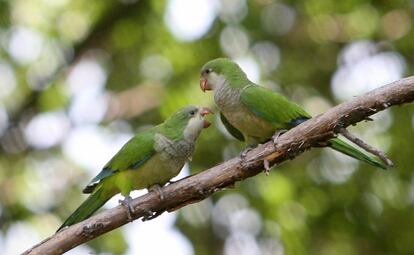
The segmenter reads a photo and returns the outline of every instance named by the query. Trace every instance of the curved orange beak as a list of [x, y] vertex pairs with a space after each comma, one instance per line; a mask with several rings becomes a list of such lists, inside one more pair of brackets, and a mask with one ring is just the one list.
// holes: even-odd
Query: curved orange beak
[[205, 92], [207, 90], [211, 90], [210, 85], [209, 87], [208, 82], [206, 78], [202, 77], [200, 79], [200, 87], [203, 92]]
[[[208, 114], [214, 114], [211, 109], [210, 109], [206, 107], [202, 107], [200, 110], [200, 115], [203, 117]], [[204, 119], [203, 122], [203, 128], [208, 128], [211, 124], [211, 123]]]

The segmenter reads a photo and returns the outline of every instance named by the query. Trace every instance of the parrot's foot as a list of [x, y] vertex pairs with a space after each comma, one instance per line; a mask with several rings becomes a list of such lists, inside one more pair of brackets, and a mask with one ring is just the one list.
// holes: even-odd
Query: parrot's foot
[[164, 200], [165, 197], [163, 191], [162, 192], [162, 188], [159, 184], [155, 184], [153, 185], [149, 187], [148, 186], [148, 191], [151, 192], [156, 192], [158, 194], [161, 201]]
[[281, 135], [287, 132], [289, 130], [283, 129], [276, 131], [274, 135], [272, 136], [272, 140], [275, 146], [277, 145], [277, 141]]
[[126, 197], [122, 200], [119, 200], [119, 203], [124, 206], [126, 207], [127, 211], [127, 215], [130, 222], [134, 221], [132, 216], [135, 212], [135, 211], [132, 206], [131, 201], [132, 203], [132, 198], [128, 195], [129, 196], [124, 196]]
[[246, 163], [245, 160], [246, 157], [248, 152], [252, 150], [252, 149], [256, 147], [254, 146], [250, 145], [248, 146], [244, 149], [243, 150], [240, 154], [239, 156], [240, 156], [241, 161], [240, 163], [243, 168], [245, 168]]
[[269, 161], [266, 159], [263, 160], [263, 165], [265, 170], [264, 171], [265, 175], [268, 176], [271, 168], [269, 164]]
[[252, 150], [252, 149], [256, 147], [257, 146], [250, 145], [248, 146], [244, 149], [242, 151], [240, 154], [240, 157], [243, 161], [244, 159], [247, 155], [248, 152]]

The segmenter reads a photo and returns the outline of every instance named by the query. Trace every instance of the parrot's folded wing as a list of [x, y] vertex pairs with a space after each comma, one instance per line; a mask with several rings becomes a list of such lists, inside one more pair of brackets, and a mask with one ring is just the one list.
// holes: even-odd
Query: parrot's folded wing
[[154, 148], [154, 130], [150, 129], [136, 135], [125, 144], [121, 149], [105, 166], [99, 174], [92, 179], [88, 185], [84, 188], [83, 193], [91, 193], [100, 181], [121, 171], [124, 171], [130, 169], [135, 169], [141, 166], [153, 156], [156, 152]]
[[280, 125], [279, 129], [288, 129], [298, 124], [295, 120], [304, 120], [310, 118], [310, 115], [298, 105], [290, 101], [283, 96], [269, 89], [255, 85], [249, 85], [244, 88], [241, 94], [240, 98], [244, 105], [252, 112], [261, 118], [275, 125]]

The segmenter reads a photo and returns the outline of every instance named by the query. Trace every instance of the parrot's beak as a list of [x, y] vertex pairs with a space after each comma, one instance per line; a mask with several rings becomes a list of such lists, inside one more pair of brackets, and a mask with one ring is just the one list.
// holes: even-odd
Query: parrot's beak
[[[200, 115], [203, 117], [208, 114], [214, 114], [211, 109], [210, 109], [206, 107], [202, 107], [200, 110]], [[204, 119], [203, 122], [203, 128], [208, 128], [211, 124], [211, 123]]]
[[214, 114], [212, 110], [206, 107], [202, 107], [200, 110], [200, 115], [204, 117], [205, 115], [210, 114]]
[[207, 90], [211, 90], [210, 85], [209, 87], [208, 82], [206, 78], [202, 77], [200, 79], [200, 87], [203, 92], [205, 92]]

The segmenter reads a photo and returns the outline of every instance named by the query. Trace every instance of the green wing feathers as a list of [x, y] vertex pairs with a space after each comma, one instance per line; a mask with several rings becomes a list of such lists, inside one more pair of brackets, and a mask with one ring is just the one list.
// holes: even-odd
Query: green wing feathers
[[92, 180], [83, 190], [84, 193], [89, 193], [93, 192], [95, 188], [103, 179], [113, 175], [119, 172], [124, 171], [130, 169], [135, 169], [141, 166], [152, 157], [155, 153], [154, 145], [154, 141], [155, 129], [150, 129], [138, 134], [129, 140], [113, 158], [108, 162], [100, 173], [96, 176]]
[[287, 129], [291, 127], [289, 123], [293, 120], [300, 118], [310, 118], [310, 115], [298, 105], [290, 101], [283, 96], [269, 89], [253, 84], [243, 89], [241, 96], [241, 100], [248, 109], [258, 116], [273, 124], [279, 125], [283, 128]]
[[108, 162], [104, 168], [108, 168], [114, 171], [122, 171], [130, 169], [139, 167], [155, 153], [154, 146], [154, 138], [155, 132], [151, 129], [147, 130], [147, 131], [140, 133], [135, 136], [125, 144], [117, 154]]
[[381, 160], [374, 156], [370, 156], [365, 153], [357, 148], [347, 143], [339, 138], [336, 138], [329, 140], [330, 145], [330, 148], [345, 154], [358, 160], [362, 161], [371, 165], [378, 168], [387, 169], [387, 167]]
[[71, 225], [75, 224], [84, 220], [90, 216], [106, 203], [115, 193], [105, 189], [102, 185], [99, 185], [89, 196], [67, 219], [59, 228], [57, 232], [63, 228]]

